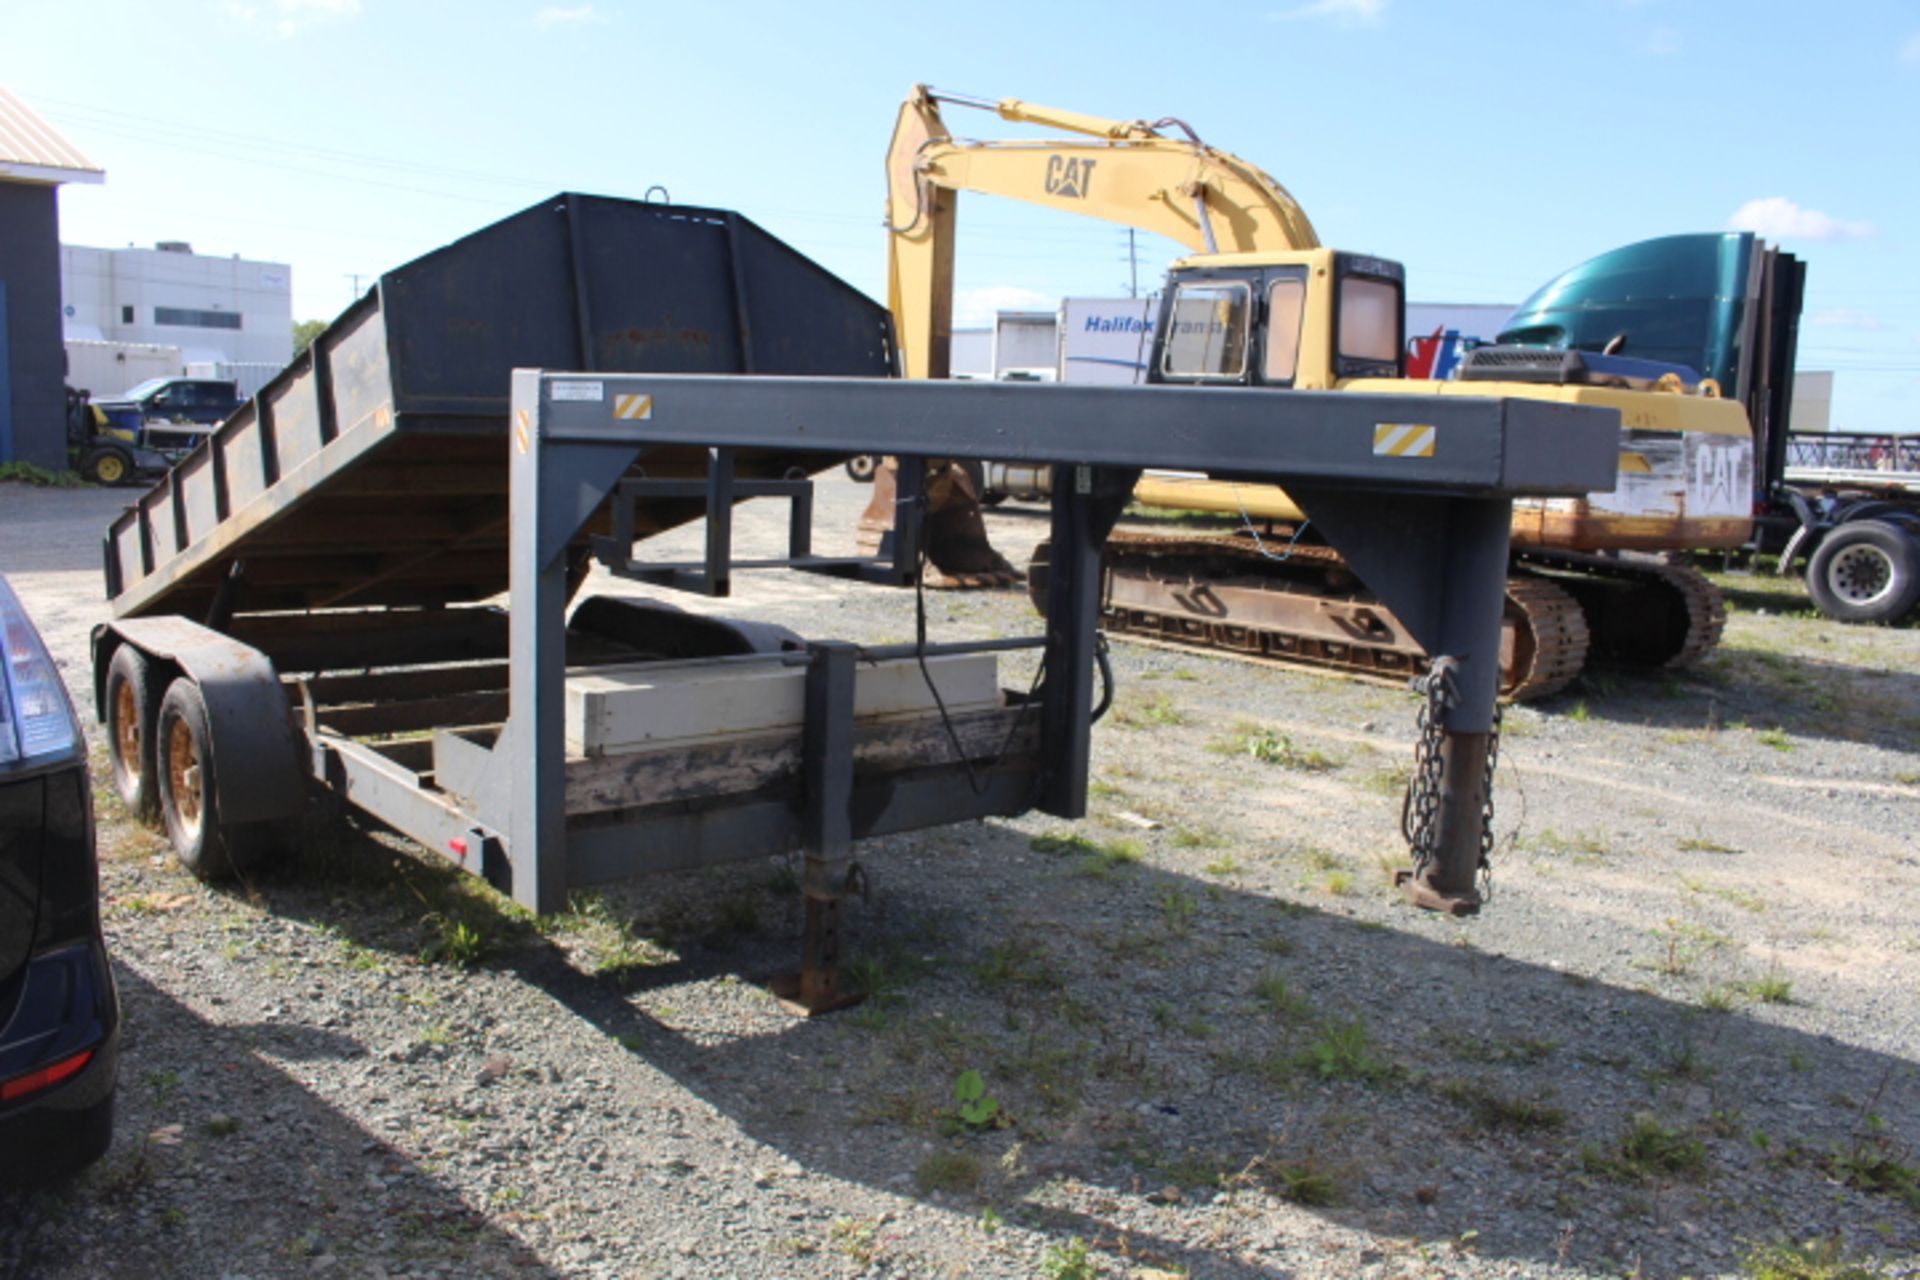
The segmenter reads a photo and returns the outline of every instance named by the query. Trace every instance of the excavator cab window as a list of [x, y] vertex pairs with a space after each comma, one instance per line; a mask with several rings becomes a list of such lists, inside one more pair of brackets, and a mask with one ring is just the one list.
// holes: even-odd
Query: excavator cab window
[[1398, 263], [1347, 254], [1336, 255], [1336, 272], [1339, 284], [1334, 310], [1337, 339], [1336, 374], [1341, 377], [1403, 376], [1404, 340], [1404, 270]]
[[1213, 280], [1177, 284], [1171, 301], [1160, 370], [1165, 378], [1184, 380], [1245, 380], [1247, 366], [1248, 324], [1252, 294], [1247, 282]]
[[1269, 277], [1266, 320], [1263, 330], [1262, 380], [1269, 385], [1292, 385], [1297, 373], [1300, 343], [1307, 293], [1307, 283], [1303, 269], [1286, 275]]

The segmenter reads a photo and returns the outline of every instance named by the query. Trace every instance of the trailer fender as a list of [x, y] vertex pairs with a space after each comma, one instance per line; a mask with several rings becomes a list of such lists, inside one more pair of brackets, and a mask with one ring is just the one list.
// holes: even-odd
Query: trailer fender
[[177, 615], [122, 620], [97, 626], [92, 633], [95, 710], [104, 724], [106, 671], [118, 647], [131, 645], [157, 667], [155, 686], [164, 687], [177, 675], [185, 675], [197, 684], [207, 711], [210, 748], [219, 785], [219, 809], [225, 822], [246, 823], [284, 818], [298, 813], [307, 795], [307, 773], [282, 683], [268, 658], [257, 649]]
[[691, 614], [665, 601], [594, 595], [581, 602], [568, 622], [570, 629], [627, 644], [646, 653], [670, 660], [800, 651], [807, 647], [800, 634], [777, 624], [710, 615]]

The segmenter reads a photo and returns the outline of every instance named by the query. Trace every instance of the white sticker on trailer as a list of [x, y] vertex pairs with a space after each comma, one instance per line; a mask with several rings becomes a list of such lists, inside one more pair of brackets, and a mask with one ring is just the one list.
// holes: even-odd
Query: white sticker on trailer
[[599, 402], [604, 401], [604, 383], [600, 381], [557, 381], [551, 384], [551, 397], [552, 401]]

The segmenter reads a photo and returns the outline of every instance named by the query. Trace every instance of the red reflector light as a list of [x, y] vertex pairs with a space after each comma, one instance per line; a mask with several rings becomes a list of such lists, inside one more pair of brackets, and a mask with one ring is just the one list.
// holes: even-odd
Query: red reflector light
[[71, 1057], [0, 1084], [0, 1101], [10, 1101], [47, 1088], [78, 1073], [91, 1059], [94, 1051], [89, 1049]]
[[459, 857], [463, 859], [468, 855], [468, 846], [466, 840], [457, 838], [447, 841], [450, 850]]

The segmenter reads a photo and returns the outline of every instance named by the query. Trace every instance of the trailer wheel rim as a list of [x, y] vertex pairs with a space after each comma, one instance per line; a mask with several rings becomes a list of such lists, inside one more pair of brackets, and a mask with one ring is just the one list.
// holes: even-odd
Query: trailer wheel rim
[[132, 682], [123, 679], [116, 688], [113, 705], [115, 754], [114, 765], [124, 779], [136, 788], [141, 780], [139, 732], [139, 709], [136, 704]]
[[203, 817], [203, 798], [201, 792], [202, 771], [191, 729], [183, 719], [174, 719], [169, 726], [166, 755], [171, 806], [183, 836], [190, 842], [197, 839]]
[[1834, 595], [1854, 605], [1865, 606], [1878, 603], [1894, 590], [1896, 574], [1892, 558], [1880, 548], [1864, 542], [1844, 548], [1830, 562], [1827, 569], [1827, 584]]

